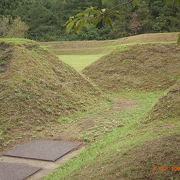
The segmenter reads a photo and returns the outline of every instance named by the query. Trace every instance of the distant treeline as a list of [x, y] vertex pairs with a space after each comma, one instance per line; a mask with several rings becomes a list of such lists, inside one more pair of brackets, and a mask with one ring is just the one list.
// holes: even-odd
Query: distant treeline
[[[23, 31], [26, 30], [26, 33], [22, 32], [21, 34], [25, 34], [26, 37], [30, 39], [42, 41], [77, 40], [94, 40], [92, 39], [100, 40], [113, 39], [127, 36], [132, 35], [144, 33], [159, 32], [171, 32], [180, 31], [180, 6], [174, 6], [170, 5], [164, 3], [164, 0], [139, 0], [140, 4], [139, 2], [136, 6], [130, 4], [119, 8], [121, 13], [118, 19], [114, 19], [113, 29], [102, 25], [101, 28], [92, 27], [87, 30], [85, 29], [79, 34], [72, 33], [68, 35], [65, 31], [65, 23], [68, 19], [70, 17], [82, 11], [87, 8], [92, 6], [96, 6], [100, 8], [106, 8], [102, 6], [102, 5], [100, 0], [31, 0], [0, 0], [0, 36], [8, 37], [7, 33], [8, 34], [15, 33], [21, 30]], [[11, 26], [7, 26], [8, 22]], [[4, 33], [9, 30], [11, 32]], [[18, 22], [18, 24], [14, 23]], [[22, 26], [21, 28], [18, 26]]]

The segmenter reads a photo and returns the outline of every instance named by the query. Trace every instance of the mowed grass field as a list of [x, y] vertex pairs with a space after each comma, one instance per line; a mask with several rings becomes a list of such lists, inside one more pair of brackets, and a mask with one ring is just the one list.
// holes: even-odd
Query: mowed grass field
[[98, 54], [96, 55], [58, 55], [59, 58], [67, 64], [71, 66], [79, 72], [80, 72], [86, 67], [90, 65], [94, 62], [106, 54]]

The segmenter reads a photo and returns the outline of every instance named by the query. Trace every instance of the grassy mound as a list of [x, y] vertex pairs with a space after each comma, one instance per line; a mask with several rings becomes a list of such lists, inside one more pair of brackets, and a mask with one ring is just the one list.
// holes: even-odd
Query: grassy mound
[[1, 40], [0, 47], [0, 148], [5, 145], [9, 144], [10, 140], [14, 140], [17, 138], [21, 138], [21, 134], [31, 131], [38, 126], [45, 125], [49, 122], [54, 122], [58, 118], [76, 111], [82, 111], [89, 105], [93, 104], [98, 101], [98, 97], [100, 96], [101, 92], [88, 81], [72, 68], [64, 63], [47, 51], [40, 47], [37, 43], [24, 40], [12, 40]]
[[171, 32], [169, 33], [156, 33], [142, 34], [134, 36], [125, 37], [125, 38], [118, 39], [119, 43], [127, 44], [132, 43], [152, 43], [169, 42], [176, 42], [178, 37], [179, 32]]
[[146, 44], [142, 45], [127, 46], [124, 50], [118, 49], [109, 55], [103, 57], [85, 69], [83, 72], [86, 75], [96, 83], [100, 87], [105, 90], [114, 91], [118, 91], [127, 89], [144, 90], [149, 91], [160, 90], [164, 90], [173, 85], [179, 77], [180, 75], [179, 71], [180, 67], [179, 57], [180, 55], [179, 51], [180, 47], [174, 44]]
[[152, 122], [158, 120], [162, 120], [173, 119], [178, 120], [178, 119], [180, 116], [180, 110], [179, 106], [180, 102], [180, 81], [179, 81], [172, 87], [171, 87], [167, 94], [160, 99], [158, 104], [155, 106], [154, 107], [151, 112], [149, 118], [148, 116], [147, 122]]

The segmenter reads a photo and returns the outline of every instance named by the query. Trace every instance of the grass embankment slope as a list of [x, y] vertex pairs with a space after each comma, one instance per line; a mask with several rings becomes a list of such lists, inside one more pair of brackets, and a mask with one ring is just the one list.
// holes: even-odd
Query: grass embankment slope
[[[78, 157], [68, 162], [44, 179], [50, 180], [67, 179], [77, 180], [84, 179], [134, 179], [138, 180], [151, 179], [179, 179], [179, 171], [176, 171], [170, 167], [179, 167], [179, 142], [180, 138], [179, 133], [180, 127], [179, 118], [180, 112], [179, 105], [180, 85], [178, 80], [180, 75], [179, 70], [180, 63], [179, 60], [180, 55], [178, 46], [170, 42], [151, 43], [141, 44], [134, 43], [129, 45], [127, 44], [121, 48], [117, 49], [112, 53], [102, 58], [85, 69], [83, 72], [100, 87], [105, 91], [110, 93], [112, 99], [108, 99], [108, 105], [98, 111], [79, 116], [73, 126], [76, 127], [81, 126], [85, 121], [92, 122], [90, 127], [86, 129], [86, 138], [91, 144], [88, 148], [81, 153]], [[169, 167], [167, 170], [163, 171], [162, 167]]]
[[100, 87], [105, 90], [114, 91], [121, 91], [125, 89], [132, 89], [150, 91], [160, 90], [164, 90], [173, 85], [180, 77], [179, 68], [180, 70], [180, 47], [175, 44], [145, 44], [143, 45], [139, 45], [127, 46], [125, 50], [118, 49], [109, 55], [103, 57], [84, 70], [83, 73], [95, 82]]
[[[173, 87], [160, 98], [158, 102], [149, 113], [147, 117], [143, 119], [138, 119], [141, 121], [131, 122], [126, 128], [119, 130], [115, 131], [106, 138], [113, 138], [116, 133], [116, 139], [111, 140], [106, 146], [109, 146], [109, 149], [103, 145], [98, 155], [96, 160], [85, 167], [79, 171], [75, 171], [70, 175], [70, 179], [81, 179], [84, 177], [88, 177], [87, 179], [148, 179], [179, 179], [179, 170], [172, 169], [171, 167], [179, 167], [179, 157], [180, 137], [179, 133], [180, 127], [179, 121], [180, 111], [179, 107], [180, 99], [180, 84], [178, 81]], [[168, 167], [168, 170], [161, 170], [160, 167]], [[134, 121], [133, 114], [130, 120]], [[105, 144], [107, 142], [104, 138]], [[123, 131], [127, 130], [127, 132]]]
[[0, 152], [7, 146], [11, 145], [27, 136], [31, 137], [36, 135], [38, 131], [45, 132], [44, 136], [48, 137], [53, 133], [53, 129], [49, 130], [48, 129], [54, 126], [56, 126], [58, 118], [72, 113], [78, 111], [84, 111], [87, 106], [94, 104], [98, 101], [101, 93], [100, 90], [93, 85], [72, 68], [61, 61], [52, 54], [40, 47], [36, 42], [20, 39], [0, 39]]

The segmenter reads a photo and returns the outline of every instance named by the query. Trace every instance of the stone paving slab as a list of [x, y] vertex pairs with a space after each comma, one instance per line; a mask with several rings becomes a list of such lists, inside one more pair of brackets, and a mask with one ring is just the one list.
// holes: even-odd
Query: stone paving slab
[[[33, 166], [40, 167], [41, 169], [41, 170], [31, 176], [26, 179], [29, 180], [39, 180], [43, 179], [43, 177], [47, 176], [47, 175], [55, 170], [69, 160], [75, 157], [82, 152], [85, 148], [86, 147], [81, 147], [71, 152], [54, 162], [48, 161], [37, 160], [21, 158], [12, 157], [8, 156], [4, 156], [0, 157], [0, 163], [2, 162], [6, 163], [10, 163], [25, 164], [29, 166]], [[1, 177], [0, 179], [1, 180]]]
[[10, 163], [0, 162], [0, 180], [23, 180], [33, 175], [40, 170], [41, 170], [41, 168], [29, 166], [25, 164]]
[[81, 143], [71, 142], [56, 141], [44, 140], [35, 140], [30, 142], [19, 146], [15, 148], [4, 154], [6, 156], [21, 158], [33, 159], [37, 160], [50, 161], [54, 162], [57, 160], [80, 146]]

